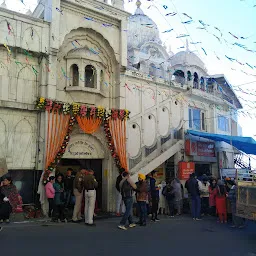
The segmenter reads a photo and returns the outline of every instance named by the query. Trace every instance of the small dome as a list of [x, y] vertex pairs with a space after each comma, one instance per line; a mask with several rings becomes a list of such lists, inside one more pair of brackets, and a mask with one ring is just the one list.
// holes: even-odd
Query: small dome
[[144, 14], [144, 13], [140, 7], [142, 2], [138, 1], [137, 0], [136, 6], [137, 4], [137, 9], [134, 15], [130, 16], [129, 19], [127, 36], [128, 34], [128, 48], [140, 48], [144, 43], [152, 41], [162, 44], [159, 35], [159, 31], [157, 26], [154, 21]]
[[172, 66], [181, 65], [197, 66], [198, 67], [204, 70], [206, 70], [205, 66], [201, 59], [195, 54], [193, 52], [187, 51], [181, 51], [176, 54], [171, 58], [171, 62]]
[[5, 8], [7, 8], [7, 4], [6, 6], [5, 0], [4, 0], [0, 7], [3, 8], [7, 9]]

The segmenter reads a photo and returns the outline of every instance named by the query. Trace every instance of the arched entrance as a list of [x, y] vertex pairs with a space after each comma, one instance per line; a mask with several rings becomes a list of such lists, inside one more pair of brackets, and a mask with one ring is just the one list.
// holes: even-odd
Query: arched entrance
[[68, 168], [72, 168], [76, 172], [80, 170], [81, 168], [90, 169], [94, 170], [95, 176], [99, 184], [97, 191], [97, 200], [98, 208], [102, 209], [102, 192], [103, 177], [102, 172], [103, 161], [105, 157], [104, 147], [98, 139], [94, 136], [89, 134], [82, 133], [80, 134], [72, 134], [70, 141], [62, 158], [58, 166], [56, 171], [65, 174]]

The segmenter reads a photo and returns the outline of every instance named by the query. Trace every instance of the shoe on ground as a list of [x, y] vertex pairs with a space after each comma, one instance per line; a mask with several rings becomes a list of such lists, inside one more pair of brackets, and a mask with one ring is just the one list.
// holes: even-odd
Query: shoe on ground
[[155, 219], [151, 219], [152, 222], [156, 222], [156, 220]]
[[136, 227], [136, 224], [134, 223], [130, 224], [129, 223], [129, 228], [133, 228]]
[[170, 218], [174, 218], [174, 215], [171, 215]]
[[9, 221], [11, 220], [7, 219], [6, 218], [5, 223], [9, 224], [11, 222]]
[[122, 215], [120, 213], [116, 213], [116, 216], [119, 217]]
[[236, 228], [236, 226], [235, 225], [231, 225], [230, 228]]
[[196, 220], [196, 218], [193, 218], [193, 220]]
[[2, 219], [1, 218], [0, 223], [3, 223], [5, 221]]
[[119, 225], [118, 228], [123, 230], [127, 230], [127, 228], [123, 225]]
[[161, 220], [157, 218], [154, 220], [157, 221], [157, 222]]
[[90, 223], [86, 223], [87, 226], [94, 227], [97, 225], [94, 223], [88, 224]]
[[197, 221], [201, 221], [203, 219], [199, 218], [194, 219]]

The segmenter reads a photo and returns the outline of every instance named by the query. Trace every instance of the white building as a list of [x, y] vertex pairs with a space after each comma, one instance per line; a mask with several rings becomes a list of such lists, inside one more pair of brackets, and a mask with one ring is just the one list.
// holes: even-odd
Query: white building
[[[96, 107], [100, 105], [106, 108], [128, 109], [131, 113], [127, 126], [127, 159], [130, 172], [136, 177], [136, 173], [141, 172], [148, 173], [155, 169], [159, 169], [159, 179], [164, 179], [166, 175], [179, 175], [178, 165], [179, 161], [194, 161], [199, 174], [210, 170], [214, 175], [218, 175], [218, 168], [233, 167], [233, 147], [226, 144], [219, 147], [221, 152], [218, 159], [215, 149], [215, 144], [204, 139], [200, 139], [196, 137], [184, 135], [187, 129], [210, 132], [237, 135], [237, 121], [233, 115], [241, 106], [224, 75], [210, 76], [199, 58], [187, 49], [174, 55], [163, 47], [159, 35], [159, 31], [154, 21], [143, 13], [137, 0], [137, 10], [133, 16], [123, 10], [123, 0], [112, 1], [112, 6], [105, 1], [81, 0], [45, 0], [41, 1], [32, 15], [19, 14], [4, 8], [0, 8], [0, 91], [0, 111], [1, 153], [6, 159], [8, 168], [16, 181], [20, 181], [22, 193], [27, 203], [31, 203], [33, 195], [29, 191], [35, 190], [40, 174], [44, 169], [44, 164], [47, 128], [47, 115], [34, 109], [38, 96], [62, 102], [85, 104]], [[68, 167], [78, 170], [81, 166], [94, 169], [100, 184], [98, 199], [100, 207], [106, 211], [115, 211], [115, 180], [118, 172], [107, 145], [103, 128], [91, 135], [85, 133], [75, 126], [72, 132], [69, 144], [57, 169], [62, 172]], [[188, 147], [188, 143], [185, 151], [185, 140], [190, 140], [190, 147], [196, 146], [197, 150]], [[90, 152], [87, 154], [76, 154], [76, 152]]]

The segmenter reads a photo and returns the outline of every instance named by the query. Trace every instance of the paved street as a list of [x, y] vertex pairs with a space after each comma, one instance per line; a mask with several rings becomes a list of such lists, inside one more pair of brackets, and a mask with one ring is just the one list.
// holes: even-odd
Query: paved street
[[226, 255], [237, 256], [251, 256], [256, 255], [256, 224], [251, 224], [244, 230], [234, 230], [225, 225], [217, 224], [213, 219], [209, 219], [196, 222], [187, 217], [178, 217], [174, 219], [164, 218], [158, 223], [151, 223], [146, 227], [138, 227], [125, 231], [117, 230], [118, 219], [114, 218], [113, 219], [101, 220], [97, 222], [97, 227], [88, 227], [81, 224], [29, 224], [12, 224], [5, 226], [3, 230], [0, 234], [1, 255], [51, 255], [70, 256], [89, 255], [93, 256], [100, 255], [120, 256], [137, 255], [178, 255], [185, 256], [189, 255], [204, 256]]

